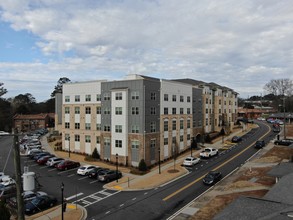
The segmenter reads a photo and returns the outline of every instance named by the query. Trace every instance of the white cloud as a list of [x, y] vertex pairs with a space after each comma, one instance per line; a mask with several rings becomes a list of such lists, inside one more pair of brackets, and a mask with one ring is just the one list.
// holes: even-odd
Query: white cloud
[[[291, 78], [293, 51], [292, 47], [293, 39], [293, 2], [289, 0], [278, 1], [272, 0], [201, 0], [197, 1], [191, 0], [182, 1], [176, 0], [136, 1], [130, 0], [118, 1], [114, 0], [100, 1], [87, 0], [83, 1], [75, 0], [69, 1], [39, 1], [29, 0], [24, 3], [16, 2], [12, 3], [0, 2], [2, 20], [9, 23], [16, 30], [24, 30], [37, 36], [36, 46], [52, 61], [42, 64], [38, 63], [24, 64], [5, 63], [6, 71], [0, 70], [0, 75], [9, 72], [8, 82], [13, 82], [15, 76], [23, 76], [26, 81], [35, 80], [50, 81], [52, 90], [60, 77], [66, 76], [74, 81], [104, 77], [105, 78], [116, 79], [128, 73], [139, 73], [161, 78], [173, 78], [188, 77], [209, 82], [213, 82], [230, 87], [245, 97], [249, 94], [259, 94], [264, 84], [274, 78]], [[40, 80], [39, 75], [49, 74]]]

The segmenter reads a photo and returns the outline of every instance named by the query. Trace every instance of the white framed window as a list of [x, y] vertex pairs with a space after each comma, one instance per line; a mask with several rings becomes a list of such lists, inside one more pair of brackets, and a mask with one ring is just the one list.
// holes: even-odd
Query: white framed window
[[101, 94], [97, 94], [96, 97], [96, 101], [101, 101]]
[[75, 102], [80, 102], [80, 95], [75, 95]]
[[75, 107], [75, 114], [80, 114], [80, 107]]
[[87, 114], [91, 114], [91, 107], [85, 107], [85, 113]]
[[75, 142], [80, 142], [80, 135], [76, 135], [74, 136], [75, 138]]
[[87, 102], [91, 101], [91, 95], [87, 94], [89, 95], [85, 95], [85, 101]]
[[139, 92], [137, 91], [133, 91], [132, 90], [131, 95], [132, 100], [138, 100], [139, 98]]
[[116, 94], [115, 92], [115, 100], [122, 100], [122, 93], [121, 92], [117, 92]]
[[91, 143], [91, 136], [89, 135], [85, 135], [85, 142], [87, 143]]
[[66, 114], [70, 114], [70, 108], [69, 107], [65, 107], [65, 111], [64, 109], [65, 113]]
[[115, 107], [115, 114], [118, 115], [122, 115], [122, 107]]
[[132, 125], [131, 128], [131, 132], [134, 133], [139, 133], [139, 126], [137, 125]]
[[85, 123], [85, 128], [86, 130], [90, 130], [91, 128], [91, 123]]
[[118, 133], [122, 133], [122, 125], [115, 125], [115, 132]]
[[65, 96], [65, 102], [70, 102], [70, 96]]
[[122, 148], [122, 140], [115, 140], [115, 147], [118, 148]]

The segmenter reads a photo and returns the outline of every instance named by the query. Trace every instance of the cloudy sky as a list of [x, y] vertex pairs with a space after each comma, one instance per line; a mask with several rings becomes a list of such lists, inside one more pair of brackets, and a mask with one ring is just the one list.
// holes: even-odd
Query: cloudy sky
[[50, 95], [60, 77], [68, 77], [72, 82], [104, 79], [113, 80], [120, 80], [128, 74], [136, 73], [164, 79], [185, 78], [191, 78], [208, 82], [213, 82], [230, 88], [239, 93], [240, 97], [245, 98], [254, 95], [266, 94], [262, 87], [272, 79], [292, 78], [293, 44], [293, 0], [174, 0], [23, 0], [0, 0], [0, 80], [8, 91], [4, 98], [12, 97], [20, 94], [31, 93], [39, 102], [49, 99]]

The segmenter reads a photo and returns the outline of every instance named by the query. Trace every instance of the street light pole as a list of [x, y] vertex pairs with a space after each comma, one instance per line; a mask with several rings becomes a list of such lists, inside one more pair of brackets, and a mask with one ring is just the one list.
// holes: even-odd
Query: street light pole
[[61, 219], [64, 220], [64, 212], [63, 208], [64, 198], [63, 194], [64, 188], [64, 184], [62, 181], [61, 188], [61, 210], [62, 212]]
[[69, 159], [70, 157], [70, 135], [68, 138], [69, 151]]
[[285, 97], [283, 97], [283, 111], [284, 125], [284, 132], [283, 130], [284, 135], [284, 139], [286, 139], [286, 122], [285, 107]]
[[118, 182], [118, 153], [116, 153], [116, 182]]
[[159, 169], [159, 174], [161, 174], [161, 168], [160, 164], [161, 166], [160, 159], [160, 146], [158, 150], [159, 156], [159, 161], [158, 159]]
[[194, 141], [192, 137], [191, 142], [190, 148], [191, 152], [191, 156], [192, 158], [192, 153], [193, 141]]

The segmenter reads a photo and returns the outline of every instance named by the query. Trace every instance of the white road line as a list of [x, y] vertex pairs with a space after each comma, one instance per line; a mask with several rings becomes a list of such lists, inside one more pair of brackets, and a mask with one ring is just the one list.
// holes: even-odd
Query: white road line
[[91, 181], [90, 184], [98, 182], [98, 180], [94, 180], [96, 181]]
[[108, 211], [104, 214], [109, 214], [111, 212], [109, 211]]
[[145, 192], [144, 195], [147, 195], [148, 193], [149, 192]]
[[77, 179], [80, 180], [88, 178], [87, 176], [84, 177]]
[[132, 199], [133, 201], [137, 199], [135, 198]]
[[76, 174], [71, 174], [66, 177], [69, 177], [76, 176], [74, 175]]
[[56, 168], [48, 170], [50, 172], [54, 170], [56, 170]]
[[84, 194], [85, 193], [78, 193], [78, 194], [65, 198], [66, 200], [70, 200], [75, 198]]
[[48, 167], [43, 167], [45, 166], [41, 167], [40, 169], [44, 169]]
[[121, 204], [120, 207], [124, 206], [124, 204]]

